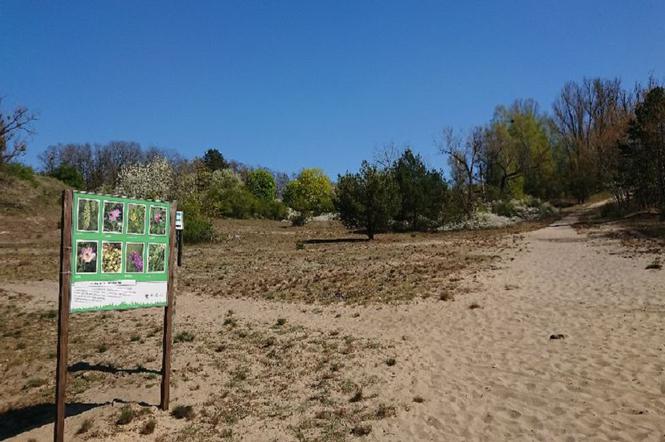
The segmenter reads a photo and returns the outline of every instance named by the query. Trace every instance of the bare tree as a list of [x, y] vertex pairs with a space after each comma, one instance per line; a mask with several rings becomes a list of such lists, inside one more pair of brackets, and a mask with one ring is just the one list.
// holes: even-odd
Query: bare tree
[[553, 118], [560, 140], [560, 144], [566, 154], [571, 183], [578, 188], [578, 199], [583, 199], [591, 190], [608, 186], [615, 174], [619, 156], [618, 143], [625, 133], [629, 121], [633, 113], [635, 97], [624, 90], [619, 79], [606, 80], [598, 78], [592, 79], [585, 79], [581, 83], [571, 82], [565, 84], [558, 98], [553, 105]]
[[386, 169], [391, 168], [400, 157], [405, 150], [404, 148], [400, 148], [393, 142], [384, 145], [383, 147], [374, 149], [374, 163], [382, 168]]
[[[5, 113], [0, 110], [0, 165], [8, 163], [24, 153], [27, 148], [27, 143], [25, 137], [35, 133], [32, 124], [38, 118], [24, 106], [19, 106], [9, 113]], [[2, 97], [0, 97], [0, 106], [2, 103]]]
[[474, 128], [465, 141], [457, 135], [452, 128], [448, 127], [443, 129], [438, 145], [440, 153], [447, 156], [451, 169], [452, 179], [454, 187], [459, 191], [463, 197], [463, 201], [464, 209], [467, 214], [471, 214], [473, 210], [475, 202], [475, 193], [479, 183], [482, 187], [483, 180], [482, 177], [484, 173], [481, 162], [482, 144], [482, 128], [478, 127]]

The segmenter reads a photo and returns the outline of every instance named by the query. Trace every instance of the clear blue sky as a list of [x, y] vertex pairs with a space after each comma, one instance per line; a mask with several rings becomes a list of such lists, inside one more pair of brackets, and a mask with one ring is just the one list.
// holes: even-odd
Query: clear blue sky
[[307, 166], [320, 166], [331, 175], [357, 168], [361, 160], [371, 158], [375, 149], [389, 142], [413, 145], [433, 166], [443, 167], [444, 160], [436, 154], [433, 140], [443, 125], [465, 129], [490, 119], [494, 106], [521, 97], [534, 97], [547, 110], [564, 82], [588, 76], [621, 77], [627, 85], [650, 76], [665, 78], [665, 1], [583, 0], [483, 1], [315, 1], [54, 1], [0, 0], [0, 93], [6, 97], [4, 105], [24, 104], [40, 114], [27, 159], [31, 163], [45, 146], [60, 142], [105, 142], [116, 139], [176, 149], [188, 158], [200, 154], [208, 147], [218, 147], [228, 158], [291, 172]]

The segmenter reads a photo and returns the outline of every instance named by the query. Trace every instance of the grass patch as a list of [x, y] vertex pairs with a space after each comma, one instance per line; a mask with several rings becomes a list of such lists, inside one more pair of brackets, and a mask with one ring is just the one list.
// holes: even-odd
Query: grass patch
[[48, 382], [44, 379], [38, 378], [30, 378], [26, 383], [23, 388], [25, 390], [40, 387], [46, 384]]
[[454, 299], [454, 295], [449, 292], [444, 292], [439, 295], [439, 300], [444, 301], [453, 301]]
[[116, 422], [117, 425], [126, 425], [132, 422], [135, 416], [135, 412], [130, 405], [126, 405], [121, 408], [120, 413]]
[[176, 405], [172, 411], [171, 414], [174, 418], [178, 419], [182, 419], [191, 420], [194, 416], [193, 406], [187, 405]]
[[157, 421], [153, 418], [151, 418], [143, 424], [142, 428], [141, 426], [140, 434], [144, 435], [148, 435], [153, 433], [156, 427]]
[[371, 425], [363, 424], [359, 424], [361, 425], [357, 425], [352, 428], [351, 433], [354, 436], [366, 436], [370, 434], [372, 430], [372, 429]]
[[93, 424], [93, 419], [89, 418], [88, 418], [84, 420], [79, 428], [76, 432], [77, 435], [83, 434], [87, 432], [92, 428]]
[[174, 343], [188, 342], [192, 342], [195, 338], [194, 334], [191, 333], [187, 331], [182, 331], [184, 332], [179, 332], [174, 338]]

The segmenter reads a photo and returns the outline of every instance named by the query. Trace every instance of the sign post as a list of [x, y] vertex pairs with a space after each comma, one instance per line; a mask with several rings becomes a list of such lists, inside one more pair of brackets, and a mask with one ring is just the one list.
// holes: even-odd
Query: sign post
[[53, 440], [60, 442], [64, 440], [65, 398], [68, 364], [68, 338], [70, 313], [76, 313], [107, 310], [122, 310], [151, 307], [164, 307], [164, 327], [161, 394], [160, 407], [168, 410], [171, 360], [172, 322], [174, 302], [175, 250], [175, 202], [169, 202], [131, 199], [118, 196], [102, 195], [66, 190], [63, 194], [62, 217], [60, 287], [56, 384], [56, 417]]
[[175, 225], [177, 238], [177, 264], [179, 268], [182, 264], [182, 254], [183, 240], [184, 220], [183, 211], [176, 211], [175, 221]]
[[65, 395], [68, 364], [68, 339], [70, 300], [71, 254], [71, 219], [73, 195], [72, 190], [64, 190], [62, 200], [61, 233], [60, 270], [59, 283], [59, 307], [57, 361], [56, 372], [56, 415], [54, 433], [54, 442], [63, 442], [64, 438], [65, 406]]

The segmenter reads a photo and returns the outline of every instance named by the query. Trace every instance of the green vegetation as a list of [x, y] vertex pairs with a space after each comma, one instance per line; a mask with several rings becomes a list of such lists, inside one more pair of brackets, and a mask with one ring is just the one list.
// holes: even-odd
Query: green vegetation
[[130, 405], [126, 405], [121, 408], [120, 413], [116, 421], [116, 425], [126, 425], [132, 422], [135, 416], [135, 412]]
[[[337, 210], [341, 220], [348, 228], [364, 230], [371, 240], [377, 232], [432, 230], [452, 223], [461, 225], [488, 210], [505, 217], [546, 216], [554, 211], [543, 200], [571, 205], [571, 200], [584, 203], [593, 193], [610, 192], [616, 203], [606, 209], [606, 215], [619, 216], [638, 209], [656, 208], [665, 214], [665, 146], [663, 130], [665, 117], [665, 89], [654, 81], [627, 91], [618, 79], [593, 78], [564, 84], [550, 112], [543, 111], [533, 99], [519, 99], [508, 105], [496, 106], [492, 119], [459, 137], [452, 129], [444, 129], [438, 147], [448, 164], [447, 180], [441, 171], [429, 166], [410, 148], [388, 153], [380, 164], [361, 163], [360, 172], [341, 175], [335, 186], [321, 169], [305, 168], [291, 181], [286, 174], [262, 168], [253, 168], [225, 158], [218, 149], [210, 148], [199, 158], [184, 160], [169, 152], [155, 148], [144, 150], [135, 142], [115, 141], [103, 145], [79, 144], [50, 145], [40, 156], [43, 174], [56, 178], [68, 186], [90, 191], [115, 192], [130, 196], [178, 201], [185, 214], [185, 242], [214, 241], [213, 218], [261, 218], [281, 220], [290, 216], [294, 225], [302, 225], [311, 217]], [[15, 162], [27, 150], [22, 135], [31, 133], [35, 117], [26, 108], [18, 107], [12, 112], [0, 113], [0, 180], [15, 183], [29, 181], [38, 186], [34, 171]]]
[[380, 169], [376, 166], [371, 165], [366, 161], [362, 163], [360, 172], [356, 174], [347, 174], [339, 177], [337, 185], [337, 197], [335, 201], [335, 206], [344, 225], [350, 228], [364, 228], [369, 239], [373, 239], [375, 233], [387, 230], [393, 217], [398, 213], [400, 206], [399, 188], [392, 172]]
[[293, 209], [299, 212], [299, 215], [293, 218], [293, 223], [297, 225], [301, 225], [305, 223], [309, 217], [319, 215], [323, 213], [331, 212], [334, 208], [333, 203], [333, 186], [330, 180], [321, 169], [311, 168], [302, 170], [295, 179], [288, 183], [284, 192], [284, 202]]
[[193, 334], [187, 331], [183, 331], [175, 335], [174, 339], [174, 343], [186, 342], [190, 342], [194, 341], [195, 337]]

